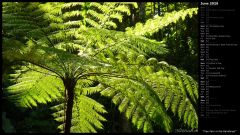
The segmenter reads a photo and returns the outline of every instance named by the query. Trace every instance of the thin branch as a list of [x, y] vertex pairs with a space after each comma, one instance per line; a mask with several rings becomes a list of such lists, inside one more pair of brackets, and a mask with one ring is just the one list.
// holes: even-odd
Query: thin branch
[[27, 65], [26, 66], [27, 68], [34, 71], [47, 75], [58, 77], [61, 78], [59, 76], [52, 74], [42, 72], [35, 69], [31, 68]]
[[34, 65], [38, 66], [42, 68], [50, 71], [56, 74], [61, 78], [64, 76], [60, 74], [48, 67], [42, 65], [38, 63], [32, 62], [34, 61], [26, 60], [19, 60], [22, 61], [28, 62]]

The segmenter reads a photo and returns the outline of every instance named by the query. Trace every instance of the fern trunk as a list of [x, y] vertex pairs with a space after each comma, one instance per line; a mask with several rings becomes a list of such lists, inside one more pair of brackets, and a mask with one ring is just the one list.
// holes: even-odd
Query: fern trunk
[[65, 87], [67, 92], [66, 94], [67, 94], [65, 98], [66, 98], [67, 103], [66, 106], [65, 121], [64, 132], [66, 133], [70, 133], [71, 126], [72, 114], [73, 105], [74, 97], [74, 93], [75, 83], [76, 85], [75, 81], [74, 81], [71, 79], [66, 79], [64, 82]]

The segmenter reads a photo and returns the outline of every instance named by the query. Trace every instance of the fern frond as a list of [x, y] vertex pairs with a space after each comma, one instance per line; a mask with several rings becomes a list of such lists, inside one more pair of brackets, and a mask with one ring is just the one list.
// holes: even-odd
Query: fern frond
[[[177, 69], [177, 68], [170, 65], [166, 65], [165, 63], [159, 63], [158, 66], [159, 64], [158, 72], [149, 75], [146, 79], [149, 79], [148, 83], [150, 83], [158, 94], [160, 98], [165, 105], [166, 109], [170, 109], [175, 115], [178, 114], [179, 120], [183, 118], [183, 122], [187, 125], [192, 128], [197, 128], [198, 124], [198, 122], [197, 113], [195, 108], [198, 100], [198, 96], [193, 94], [197, 91], [197, 84], [191, 77], [187, 75], [182, 71]], [[191, 81], [189, 82], [183, 81], [186, 79], [190, 79]], [[154, 81], [156, 80], [161, 80], [159, 81]], [[178, 77], [181, 76], [181, 78]], [[190, 117], [192, 118], [187, 118]], [[190, 120], [192, 121], [187, 121]]]
[[[76, 77], [81, 75], [83, 71], [88, 71], [83, 69], [91, 69], [92, 66], [96, 64], [96, 66], [100, 66], [102, 65], [99, 60], [90, 58], [86, 56], [79, 56], [54, 48], [44, 47], [40, 46], [36, 46], [34, 41], [29, 41], [27, 46], [24, 45], [19, 42], [15, 41], [19, 44], [17, 45], [12, 43], [11, 39], [4, 38], [3, 40], [4, 46], [3, 57], [10, 60], [20, 60], [32, 63], [32, 64], [36, 65], [53, 72], [54, 73], [56, 73], [59, 77], [63, 77], [67, 75], [71, 74]], [[13, 55], [12, 52], [16, 52]]]
[[[94, 100], [85, 96], [81, 95], [79, 96], [77, 96], [75, 101], [75, 105], [73, 109], [74, 110], [73, 117], [73, 127], [72, 131], [74, 132], [78, 132], [79, 131], [84, 133], [89, 132], [96, 132], [95, 128], [96, 129], [103, 129], [103, 125], [102, 125], [101, 121], [106, 121], [106, 120], [102, 115], [101, 117], [100, 113], [106, 113], [106, 110], [102, 107], [104, 106], [100, 104]], [[74, 130], [75, 127], [75, 131]], [[75, 121], [77, 122], [74, 122]], [[84, 123], [86, 124], [83, 124]]]
[[[3, 31], [13, 36], [17, 36], [17, 38], [21, 38], [21, 36], [25, 36], [32, 37], [30, 36], [37, 37], [35, 36], [39, 34], [35, 34], [39, 32], [40, 32], [40, 28], [43, 27], [47, 26], [47, 21], [43, 20], [42, 16], [43, 12], [37, 8], [39, 5], [39, 3], [20, 3], [4, 2], [3, 11], [3, 15], [2, 13], [3, 19]], [[33, 33], [34, 31], [34, 34], [33, 35], [29, 33]], [[30, 13], [31, 14], [26, 14], [26, 13]]]
[[[111, 50], [113, 52], [119, 52], [126, 53], [133, 52], [139, 54], [151, 54], [155, 53], [159, 54], [163, 54], [167, 53], [167, 49], [165, 49], [165, 45], [161, 43], [154, 40], [150, 40], [144, 37], [131, 35], [126, 34], [123, 32], [118, 32], [111, 30], [100, 29], [92, 28], [86, 28], [82, 29], [79, 29], [77, 34], [76, 37], [77, 38], [86, 44], [86, 48], [91, 47], [89, 48], [93, 48], [92, 51], [94, 52], [89, 52], [89, 53], [94, 55], [99, 53], [99, 52], [103, 53], [101, 52], [107, 53], [108, 50]], [[106, 40], [101, 40], [104, 38]]]
[[65, 9], [70, 9], [77, 6], [82, 6], [85, 4], [82, 2], [68, 2], [70, 3], [65, 3], [62, 8]]
[[39, 7], [41, 10], [45, 12], [43, 16], [44, 19], [48, 20], [53, 23], [62, 23], [63, 21], [63, 17], [62, 19], [59, 15], [63, 14], [62, 13], [61, 9], [64, 3], [62, 2], [46, 2], [48, 3], [41, 4]]
[[165, 111], [163, 104], [162, 104], [157, 96], [156, 96], [154, 90], [146, 84], [142, 84], [138, 82], [126, 79], [114, 78], [109, 79], [111, 80], [107, 79], [107, 81], [101, 80], [101, 83], [103, 83], [103, 85], [108, 86], [107, 89], [103, 90], [101, 94], [112, 97], [113, 102], [117, 105], [119, 105], [119, 109], [120, 111], [125, 113], [127, 117], [127, 118], [131, 119], [133, 124], [139, 129], [143, 129], [144, 132], [152, 132], [152, 124], [154, 123], [160, 126], [164, 130], [169, 133], [172, 129], [171, 124], [172, 126], [172, 122], [171, 120]]
[[123, 16], [119, 13], [115, 13], [113, 14], [112, 15], [111, 13], [110, 18], [114, 18], [119, 20], [119, 22], [122, 22]]
[[[198, 122], [197, 113], [194, 105], [197, 105], [198, 96], [193, 94], [197, 92], [197, 83], [189, 76], [184, 72], [180, 70], [173, 66], [166, 64], [166, 62], [159, 62], [154, 58], [147, 59], [141, 55], [132, 59], [134, 59], [138, 61], [131, 60], [127, 60], [127, 63], [132, 63], [129, 65], [121, 68], [122, 76], [127, 76], [132, 79], [127, 80], [120, 78], [109, 78], [105, 81], [99, 80], [105, 86], [109, 86], [100, 93], [106, 96], [112, 97], [112, 102], [119, 106], [120, 112], [125, 112], [127, 118], [132, 119], [132, 123], [137, 126], [138, 129], [145, 129], [143, 124], [146, 120], [150, 124], [157, 123], [161, 128], [166, 130], [167, 132], [171, 131], [171, 128], [168, 114], [158, 110], [172, 111], [176, 118], [177, 117], [181, 120], [188, 126], [194, 129], [198, 127]], [[156, 122], [156, 121], [162, 121], [166, 120], [165, 123], [170, 125], [163, 125], [165, 124]], [[150, 113], [145, 114], [143, 110]], [[149, 118], [145, 118], [147, 114]], [[145, 127], [146, 131], [149, 128]], [[126, 56], [130, 59], [132, 57]], [[186, 80], [192, 80], [188, 82]], [[137, 85], [139, 83], [142, 85]], [[138, 107], [141, 106], [141, 109]]]
[[83, 14], [82, 13], [81, 11], [70, 11], [72, 12], [67, 12], [63, 14], [63, 19], [67, 19], [73, 17], [78, 17]]
[[[8, 98], [13, 100], [15, 101], [16, 100], [17, 105], [24, 107], [28, 107], [37, 106], [37, 103], [42, 103], [46, 104], [47, 102], [51, 102], [55, 100], [57, 100], [62, 96], [63, 88], [64, 88], [62, 83], [60, 79], [53, 76], [47, 71], [43, 69], [35, 67], [36, 66], [31, 66], [31, 69], [25, 68], [27, 67], [22, 67], [18, 73], [10, 75], [13, 78], [11, 78], [16, 84], [9, 86], [7, 89], [9, 95]], [[35, 70], [30, 70], [33, 69]]]
[[87, 13], [92, 16], [98, 19], [99, 20], [103, 20], [105, 16], [103, 14], [97, 13], [97, 12], [93, 10], [89, 10]]
[[87, 96], [85, 95], [89, 95], [100, 92], [101, 90], [102, 92], [103, 86], [100, 84], [99, 84], [96, 86], [92, 86], [94, 82], [91, 80], [94, 80], [94, 78], [90, 79], [92, 77], [89, 77], [89, 79], [82, 79], [80, 82], [79, 80], [76, 86], [76, 92], [81, 93], [81, 94]]
[[120, 5], [114, 9], [116, 10], [114, 11], [123, 12], [127, 13], [127, 15], [130, 15], [130, 11], [128, 7], [124, 5]]
[[[122, 22], [123, 15], [126, 13], [128, 14], [126, 15], [130, 15], [130, 11], [129, 8], [126, 3], [121, 3], [121, 4], [110, 2], [112, 3], [106, 2], [105, 2], [102, 4], [96, 2], [92, 2], [90, 5], [90, 9], [87, 13], [89, 17], [85, 18], [85, 21], [91, 25], [92, 26], [98, 28], [103, 28], [112, 29], [110, 28], [116, 29], [117, 27], [116, 22], [113, 20], [116, 19], [120, 22]], [[96, 10], [91, 10], [96, 8], [101, 12], [97, 12]]]
[[188, 15], [191, 18], [193, 14], [197, 14], [198, 8], [188, 8], [190, 9], [185, 9], [178, 11], [174, 11], [170, 13], [166, 13], [163, 17], [159, 16], [155, 17], [157, 18], [146, 20], [148, 21], [144, 24], [140, 23], [137, 23], [135, 27], [131, 28], [130, 27], [126, 28], [126, 33], [130, 34], [146, 36], [148, 37], [157, 32], [163, 28], [169, 25], [170, 24], [175, 23], [179, 20], [181, 19], [184, 20]]
[[[76, 93], [74, 102], [73, 111], [72, 123], [71, 132], [76, 133], [74, 132], [81, 133], [87, 133], [91, 132], [94, 133], [98, 131], [95, 129], [103, 129], [102, 121], [103, 122], [107, 120], [100, 114], [106, 113], [106, 111], [103, 106], [96, 101], [86, 96], [79, 94]], [[57, 105], [50, 108], [55, 112], [52, 114], [55, 118], [55, 120], [61, 123], [58, 127], [61, 130], [63, 130], [64, 124], [64, 117], [65, 113], [64, 108], [64, 103]]]

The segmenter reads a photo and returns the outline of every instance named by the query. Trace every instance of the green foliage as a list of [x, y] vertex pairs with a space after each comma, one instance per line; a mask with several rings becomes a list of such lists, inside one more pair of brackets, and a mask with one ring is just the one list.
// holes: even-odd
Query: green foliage
[[[84, 95], [78, 94], [76, 94], [75, 100], [73, 108], [73, 112], [71, 132], [76, 133], [76, 132], [79, 133], [94, 133], [98, 131], [95, 129], [103, 129], [102, 121], [106, 121], [106, 120], [102, 115], [103, 113], [107, 113], [106, 112], [103, 106], [93, 99], [90, 98]], [[63, 103], [56, 106], [53, 106], [51, 109], [55, 111], [53, 114], [53, 115], [57, 121], [59, 121], [61, 124], [64, 120], [64, 103]], [[60, 125], [57, 127], [62, 131], [63, 131], [64, 123]]]
[[104, 52], [106, 56], [106, 52], [110, 57], [111, 55], [112, 54], [108, 54], [113, 52], [117, 54], [118, 53], [130, 53], [130, 52], [138, 54], [145, 54], [145, 55], [153, 53], [154, 54], [165, 54], [167, 53], [167, 49], [165, 49], [165, 45], [154, 40], [151, 40], [143, 37], [131, 35], [129, 35], [123, 32], [119, 32], [111, 30], [101, 29], [92, 28], [89, 28], [85, 29], [79, 30], [80, 32], [78, 36], [82, 43], [86, 45], [85, 50], [81, 50], [80, 53], [82, 54], [86, 54], [95, 55], [95, 57], [98, 53], [99, 55]]
[[119, 105], [118, 109], [119, 107], [120, 112], [124, 112], [127, 118], [132, 120], [132, 123], [139, 129], [143, 129], [144, 132], [153, 132], [152, 126], [153, 123], [158, 125], [159, 126], [164, 130], [167, 132], [171, 132], [171, 126], [172, 122], [168, 115], [167, 114], [161, 103], [158, 103], [158, 99], [153, 98], [151, 94], [151, 89], [144, 89], [144, 85], [138, 83], [130, 80], [121, 79], [117, 79], [111, 78], [111, 82], [110, 79], [106, 79], [109, 81], [104, 81], [105, 85], [107, 84], [109, 87], [102, 92], [103, 95], [106, 95], [112, 97], [113, 102], [117, 105]]
[[22, 67], [22, 69], [16, 70], [16, 74], [11, 74], [10, 77], [12, 77], [12, 82], [13, 80], [16, 84], [11, 86], [7, 88], [9, 96], [8, 97], [9, 99], [18, 100], [14, 103], [16, 103], [20, 106], [25, 107], [37, 106], [37, 103], [44, 103], [51, 102], [60, 98], [61, 96], [63, 85], [60, 79], [53, 76], [47, 71], [37, 67], [31, 67], [31, 65], [26, 66], [28, 67]]
[[122, 22], [122, 21], [124, 14], [129, 15], [130, 15], [130, 11], [128, 5], [133, 4], [135, 3], [123, 3], [109, 2], [105, 2], [102, 4], [96, 2], [92, 2], [91, 4], [90, 2], [90, 10], [87, 11], [87, 16], [84, 20], [89, 24], [94, 27], [99, 28], [115, 29], [117, 28], [116, 21]]
[[[43, 20], [42, 16], [43, 12], [44, 11], [39, 10], [38, 5], [39, 7], [39, 3], [34, 3], [8, 2], [4, 2], [3, 5], [2, 11], [2, 15], [3, 33], [6, 34], [8, 35], [6, 36], [12, 36], [16, 38], [14, 39], [22, 40], [26, 39], [28, 37], [34, 38], [38, 36], [39, 34], [37, 33], [42, 33], [42, 28], [47, 26], [48, 22], [47, 20]], [[25, 14], [27, 13], [32, 13], [30, 14]]]
[[97, 28], [116, 29], [117, 27], [116, 21], [121, 22], [122, 22], [124, 16], [126, 15], [130, 15], [129, 5], [133, 5], [136, 6], [136, 3], [132, 2], [124, 2], [120, 3], [112, 2], [105, 2], [101, 4], [102, 3], [94, 2], [71, 2], [63, 4], [64, 3], [49, 3], [51, 2], [44, 4], [41, 5], [41, 9], [47, 13], [45, 15], [44, 13], [44, 18], [50, 20], [51, 20], [52, 24], [50, 25], [57, 25], [60, 23], [64, 23], [60, 25], [59, 26], [63, 28], [76, 27], [80, 27], [81, 25], [90, 26]]
[[152, 34], [157, 32], [163, 28], [171, 24], [172, 23], [177, 23], [177, 21], [181, 19], [183, 20], [187, 17], [186, 16], [192, 17], [193, 14], [197, 14], [197, 12], [198, 8], [188, 8], [190, 9], [185, 9], [178, 11], [172, 11], [174, 12], [164, 14], [164, 16], [158, 16], [152, 19], [147, 20], [145, 24], [139, 23], [137, 23], [135, 27], [131, 28], [130, 27], [126, 28], [126, 32], [130, 34], [138, 35], [147, 36], [147, 37], [152, 35]]
[[[169, 110], [185, 124], [195, 130], [198, 126], [197, 120], [198, 121], [197, 113], [195, 109], [195, 105], [197, 104], [198, 94], [198, 88], [197, 84], [190, 76], [186, 75], [183, 71], [179, 70], [175, 67], [169, 65], [164, 62], [160, 62], [158, 63], [156, 59], [152, 58], [147, 60], [141, 55], [137, 57], [138, 61], [130, 63], [133, 65], [135, 64], [135, 66], [131, 66], [125, 67], [123, 73], [129, 77], [125, 78], [114, 77], [102, 79], [100, 77], [100, 82], [107, 88], [102, 91], [102, 95], [112, 97], [114, 103], [119, 106], [120, 112], [124, 112], [127, 118], [132, 120], [133, 124], [139, 129], [143, 129], [144, 132], [149, 132], [153, 131], [152, 126], [157, 124], [162, 129], [168, 132], [172, 131], [172, 122], [170, 116], [167, 112]], [[138, 65], [138, 63], [142, 65]]]
[[[149, 21], [139, 30], [140, 27], [136, 26], [135, 29], [122, 32], [107, 29], [113, 29], [117, 28], [116, 21], [122, 22], [124, 15], [131, 15], [128, 5], [132, 5], [136, 6], [136, 3], [71, 3], [48, 3], [3, 3], [3, 59], [11, 62], [20, 61], [24, 61], [20, 68], [10, 75], [12, 80], [15, 84], [7, 87], [8, 97], [11, 101], [22, 107], [29, 107], [38, 106], [39, 103], [46, 104], [50, 102], [58, 103], [51, 108], [56, 121], [60, 122], [59, 128], [64, 131], [65, 124], [68, 119], [66, 119], [66, 109], [69, 98], [68, 94], [73, 92], [73, 102], [71, 124], [71, 132], [97, 132], [103, 129], [102, 122], [107, 121], [103, 116], [106, 112], [104, 106], [89, 96], [96, 93], [100, 93], [105, 96], [111, 97], [113, 102], [117, 105], [119, 110], [140, 130], [144, 132], [154, 132], [156, 127], [165, 132], [169, 132], [173, 131], [173, 119], [176, 118], [181, 121], [189, 128], [196, 129], [198, 125], [198, 118], [196, 112], [196, 104], [198, 99], [197, 84], [193, 79], [184, 72], [163, 62], [158, 62], [157, 58], [151, 58], [152, 55], [165, 56], [168, 51], [163, 43], [158, 41], [141, 36], [153, 33], [183, 17], [183, 19], [188, 15], [195, 14], [198, 9], [195, 8], [173, 12]], [[162, 25], [155, 25], [160, 20], [165, 20]], [[149, 28], [148, 25], [154, 25], [154, 30]], [[170, 116], [170, 111], [175, 116]]]

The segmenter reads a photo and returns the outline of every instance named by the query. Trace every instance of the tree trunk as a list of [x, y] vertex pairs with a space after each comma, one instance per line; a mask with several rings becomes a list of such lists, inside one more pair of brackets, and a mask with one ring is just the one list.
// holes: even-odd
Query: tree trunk
[[145, 20], [145, 9], [146, 5], [145, 4], [147, 3], [143, 2], [139, 2], [139, 10], [141, 22], [144, 22]]
[[65, 120], [64, 133], [70, 133], [71, 126], [72, 114], [73, 105], [74, 97], [74, 92], [75, 84], [76, 84], [74, 80], [70, 79], [66, 79], [64, 82], [64, 85], [67, 91], [67, 94], [65, 98], [66, 98], [67, 103], [65, 118], [66, 118]]
[[154, 10], [153, 7], [153, 2], [151, 2], [151, 15], [152, 17], [154, 12], [152, 11]]
[[132, 132], [131, 123], [130, 124], [126, 117], [122, 112], [120, 115], [121, 121], [120, 119], [121, 127], [121, 132], [126, 133], [131, 133]]
[[130, 26], [134, 26], [135, 24], [135, 9], [133, 5], [130, 5], [131, 14], [130, 17]]
[[156, 7], [155, 6], [155, 2], [153, 2], [153, 7], [154, 11], [153, 16], [155, 16]]
[[160, 17], [160, 2], [158, 2], [158, 14]]

